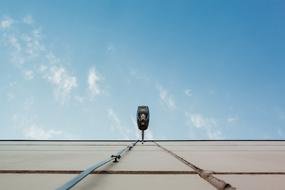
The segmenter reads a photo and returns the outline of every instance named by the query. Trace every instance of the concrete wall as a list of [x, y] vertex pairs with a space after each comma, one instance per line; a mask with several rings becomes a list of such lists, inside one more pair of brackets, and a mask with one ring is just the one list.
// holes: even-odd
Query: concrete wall
[[[80, 142], [48, 141], [0, 141], [0, 189], [44, 190], [55, 189], [60, 186], [73, 177], [79, 172], [96, 163], [109, 157], [130, 144], [130, 142], [108, 141], [84, 141]], [[188, 161], [198, 167], [210, 173], [215, 177], [239, 189], [255, 189], [264, 190], [285, 189], [285, 141], [164, 141], [158, 143], [162, 146]], [[91, 174], [72, 189], [120, 189], [125, 190], [132, 189], [159, 189], [170, 190], [177, 189], [210, 190], [216, 188], [201, 177], [190, 167], [186, 165], [162, 149], [152, 142], [147, 142], [144, 144], [138, 144], [131, 151], [126, 153], [122, 158], [119, 163], [112, 163], [99, 169], [105, 171], [109, 171], [110, 174]]]

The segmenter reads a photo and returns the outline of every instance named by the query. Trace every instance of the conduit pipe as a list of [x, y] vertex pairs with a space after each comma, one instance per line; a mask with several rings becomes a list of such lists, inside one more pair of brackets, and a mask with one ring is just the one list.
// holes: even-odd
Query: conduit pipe
[[136, 144], [138, 141], [135, 142], [129, 145], [125, 148], [115, 154], [110, 156], [111, 157], [98, 163], [88, 168], [75, 177], [70, 180], [60, 187], [56, 189], [58, 190], [68, 190], [72, 188], [74, 186], [91, 173], [95, 170], [103, 166], [112, 161], [116, 163], [116, 161], [117, 163], [122, 156], [123, 156], [126, 151], [130, 151]]

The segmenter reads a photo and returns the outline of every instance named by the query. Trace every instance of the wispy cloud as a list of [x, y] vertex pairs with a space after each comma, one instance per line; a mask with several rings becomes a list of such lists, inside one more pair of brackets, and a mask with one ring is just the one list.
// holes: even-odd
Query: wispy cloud
[[77, 81], [76, 77], [68, 73], [65, 68], [60, 66], [61, 67], [54, 66], [56, 67], [50, 67], [50, 70], [48, 75], [47, 76], [48, 81], [52, 84], [54, 85], [54, 93], [56, 98], [62, 101], [66, 100], [72, 90], [77, 87]]
[[5, 94], [8, 102], [10, 102], [16, 98], [15, 89], [16, 87], [17, 89], [17, 84], [18, 86], [17, 82], [13, 81], [14, 82], [9, 82], [8, 85], [5, 90], [6, 92]]
[[57, 137], [59, 137], [63, 135], [63, 131], [50, 129], [45, 129], [41, 127], [34, 125], [32, 125], [32, 126], [24, 128], [23, 129], [24, 136], [29, 139], [38, 139], [42, 140], [47, 139], [53, 139]]
[[17, 129], [19, 129], [25, 139], [54, 139], [58, 138], [59, 139], [65, 138], [68, 136], [62, 131], [44, 127], [39, 124], [38, 120], [36, 115], [32, 113], [31, 108], [33, 104], [33, 100], [34, 99], [30, 98], [25, 101], [24, 111], [26, 112], [22, 113], [14, 114], [12, 120], [15, 125]]
[[13, 19], [9, 18], [11, 17], [7, 17], [1, 20], [0, 21], [0, 29], [5, 29], [10, 28], [13, 22]]
[[22, 21], [24, 22], [22, 23], [29, 24], [33, 24], [34, 22], [33, 17], [29, 15], [28, 15], [24, 17], [23, 17]]
[[34, 77], [34, 72], [31, 70], [26, 70], [22, 73], [24, 73], [25, 79], [30, 80], [32, 80]]
[[15, 36], [11, 36], [7, 37], [7, 44], [8, 44], [13, 48], [15, 48], [13, 49], [17, 51], [16, 52], [22, 51], [21, 50], [22, 48], [18, 40]]
[[192, 96], [192, 90], [190, 89], [186, 89], [184, 92], [185, 95], [189, 97]]
[[[8, 17], [1, 20], [0, 22], [0, 26], [2, 29], [13, 28], [13, 30], [6, 30], [1, 33], [1, 37], [5, 47], [9, 50], [11, 62], [17, 66], [17, 68], [21, 70], [25, 79], [30, 80], [34, 79], [35, 75], [39, 75], [42, 79], [46, 80], [48, 83], [52, 85], [55, 99], [62, 103], [65, 103], [72, 91], [78, 86], [77, 81], [77, 77], [68, 70], [65, 65], [64, 61], [54, 54], [52, 50], [48, 48], [44, 41], [42, 36], [43, 36], [41, 28], [37, 26], [32, 16], [27, 16], [15, 21]], [[25, 26], [23, 29], [23, 24]]]
[[154, 138], [154, 137], [153, 133], [151, 129], [149, 129], [145, 131], [145, 139], [148, 140], [153, 140]]
[[126, 127], [124, 127], [121, 123], [121, 121], [117, 115], [114, 111], [113, 109], [108, 109], [108, 116], [111, 123], [111, 126], [112, 130], [113, 130], [119, 133], [122, 138], [127, 139], [131, 139], [132, 135], [130, 134], [132, 133], [130, 129]]
[[131, 120], [134, 132], [134, 135], [136, 138], [137, 139], [141, 138], [141, 134], [139, 130], [138, 130], [136, 118], [132, 116], [131, 117], [130, 116]]
[[99, 81], [101, 80], [95, 68], [96, 67], [91, 67], [93, 68], [90, 68], [88, 76], [88, 81], [87, 79], [88, 84], [88, 88], [93, 98], [94, 96], [95, 98], [95, 96], [100, 94], [101, 92], [100, 86], [99, 85]]
[[192, 125], [197, 128], [213, 127], [214, 126], [217, 124], [216, 120], [212, 118], [207, 118], [200, 114], [194, 114], [186, 112], [185, 114], [188, 120], [188, 124]]
[[147, 83], [146, 82], [150, 83], [149, 82], [151, 81], [150, 77], [146, 74], [142, 72], [140, 72], [133, 68], [132, 68], [130, 69], [129, 70], [129, 74], [131, 78], [131, 80], [136, 79], [134, 80], [139, 80], [139, 81]]
[[223, 139], [223, 135], [221, 131], [216, 129], [208, 129], [207, 131], [207, 135], [209, 139], [215, 139], [220, 140], [218, 139]]
[[24, 48], [25, 52], [24, 52], [27, 56], [27, 57], [31, 58], [39, 56], [43, 51], [45, 54], [45, 45], [43, 44], [42, 37], [42, 32], [40, 28], [35, 28], [37, 29], [32, 29], [30, 33], [25, 33], [21, 35], [21, 38], [23, 41]]
[[207, 136], [207, 138], [212, 139], [222, 139], [223, 137], [223, 135], [218, 125], [218, 123], [216, 119], [208, 117], [205, 117], [205, 116], [201, 114], [185, 112], [186, 122], [186, 123], [190, 128], [193, 127], [197, 129]]
[[[109, 120], [110, 122], [110, 126], [113, 131], [118, 133], [121, 138], [126, 139], [139, 139], [141, 138], [141, 134], [138, 128], [136, 123], [136, 119], [132, 116], [131, 116], [129, 121], [132, 123], [128, 123], [127, 121], [127, 125], [123, 125], [116, 112], [112, 109], [108, 109], [107, 111]], [[151, 130], [148, 129], [145, 133], [145, 139], [154, 139], [154, 136]]]
[[170, 93], [160, 85], [158, 85], [157, 88], [159, 91], [159, 96], [162, 103], [162, 104], [166, 106], [170, 109], [174, 109], [176, 108], [176, 104], [172, 96], [173, 95], [168, 94]]
[[239, 118], [236, 116], [230, 116], [227, 118], [227, 122], [230, 124], [231, 124], [235, 123], [239, 121]]

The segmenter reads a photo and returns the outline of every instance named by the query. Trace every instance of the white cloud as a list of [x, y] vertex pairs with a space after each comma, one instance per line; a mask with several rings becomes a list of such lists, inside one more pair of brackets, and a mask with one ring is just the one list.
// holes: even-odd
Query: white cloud
[[22, 48], [18, 40], [15, 36], [12, 36], [8, 37], [8, 42], [12, 48], [13, 47], [17, 52], [21, 51]]
[[131, 116], [130, 119], [131, 117], [132, 126], [133, 124], [134, 137], [136, 137], [136, 139], [140, 139], [141, 138], [141, 134], [139, 130], [138, 131], [137, 122], [135, 118], [136, 117]]
[[[10, 27], [13, 22], [16, 23], [12, 26], [16, 29], [14, 30], [4, 31], [2, 36], [1, 34], [0, 37], [3, 39], [0, 39], [9, 51], [11, 62], [16, 65], [18, 69], [20, 69], [24, 77], [29, 80], [34, 78], [38, 74], [41, 78], [45, 80], [52, 85], [54, 94], [56, 100], [62, 103], [66, 102], [72, 92], [77, 86], [77, 78], [73, 74], [72, 75], [64, 65], [66, 65], [64, 61], [54, 54], [52, 50], [47, 47], [44, 42], [42, 37], [43, 35], [40, 27], [34, 26], [34, 22], [32, 16], [27, 16], [18, 21], [14, 21], [9, 18], [3, 19], [0, 23], [1, 28], [6, 28]], [[22, 23], [29, 24], [23, 29], [21, 25]]]
[[54, 90], [55, 95], [59, 100], [63, 100], [63, 102], [69, 95], [73, 89], [77, 87], [77, 81], [76, 77], [68, 73], [65, 69], [65, 68], [60, 66], [60, 67], [55, 66], [50, 68], [50, 72], [48, 76], [47, 77], [48, 81], [50, 81], [55, 87], [55, 92]]
[[13, 20], [11, 18], [7, 17], [3, 19], [0, 21], [0, 29], [5, 29], [10, 28], [13, 22]]
[[45, 54], [45, 47], [42, 41], [42, 33], [40, 29], [35, 29], [31, 27], [30, 29], [24, 31], [24, 30], [19, 27], [16, 27], [19, 25], [15, 25], [16, 30], [11, 31], [7, 32], [2, 36], [4, 44], [11, 50], [11, 60], [14, 64], [18, 65], [22, 65], [25, 63], [33, 64], [31, 63], [35, 62], [39, 63], [42, 58]]
[[17, 129], [19, 129], [22, 134], [24, 138], [35, 139], [46, 139], [65, 138], [67, 135], [62, 131], [43, 127], [39, 124], [37, 115], [33, 113], [32, 109], [33, 103], [33, 98], [31, 97], [25, 101], [25, 107], [22, 113], [13, 114], [12, 121]]
[[230, 116], [227, 118], [227, 122], [231, 124], [234, 123], [238, 122], [239, 118], [236, 116]]
[[34, 77], [34, 72], [31, 70], [25, 70], [24, 73], [25, 79], [30, 80], [32, 80]]
[[42, 64], [43, 65], [39, 65], [38, 70], [41, 74], [42, 73], [47, 72], [45, 71], [49, 68], [47, 66]]
[[154, 136], [151, 130], [149, 129], [145, 131], [145, 139], [148, 140], [153, 140], [154, 138]]
[[40, 29], [33, 29], [30, 34], [22, 34], [21, 37], [25, 46], [25, 52], [23, 53], [29, 57], [34, 57], [39, 56], [42, 51], [44, 51], [45, 48], [43, 44], [42, 43], [41, 39], [42, 37], [42, 33]]
[[131, 139], [131, 130], [129, 128], [122, 126], [121, 122], [119, 118], [116, 113], [115, 113], [113, 109], [109, 109], [108, 112], [108, 116], [110, 120], [111, 124], [111, 128], [115, 131], [119, 132], [120, 135], [125, 139]]
[[211, 118], [207, 118], [200, 114], [194, 114], [187, 112], [185, 114], [188, 121], [187, 120], [188, 124], [189, 124], [197, 128], [211, 127], [216, 126], [217, 123], [215, 119]]
[[23, 127], [23, 131], [25, 138], [34, 139], [50, 139], [62, 136], [63, 134], [63, 132], [59, 130], [47, 129], [45, 129], [41, 127], [34, 125], [32, 125], [32, 126], [24, 128]]
[[207, 131], [207, 135], [209, 139], [223, 139], [223, 136], [221, 131], [219, 130], [208, 129]]
[[24, 22], [22, 23], [29, 24], [30, 25], [34, 23], [33, 17], [29, 15], [24, 17], [23, 17], [22, 21]]
[[[149, 76], [145, 73], [134, 68], [129, 68], [127, 72], [128, 75], [126, 79], [127, 84], [131, 85], [134, 84], [137, 86], [151, 86], [153, 85], [153, 81], [152, 81], [150, 76]], [[155, 86], [158, 91], [158, 85]]]
[[222, 139], [223, 137], [223, 135], [217, 122], [216, 119], [203, 116], [202, 114], [193, 113], [185, 112], [186, 119], [186, 123], [190, 128], [193, 127], [197, 129], [203, 134], [202, 136], [206, 135], [208, 139]]
[[186, 96], [190, 97], [191, 95], [192, 97], [192, 90], [190, 89], [186, 89], [184, 92]]
[[60, 65], [62, 61], [61, 59], [52, 52], [47, 52], [45, 56], [45, 57], [47, 60], [47, 62], [51, 65]]
[[100, 94], [101, 92], [101, 90], [98, 83], [99, 83], [100, 79], [101, 80], [96, 71], [94, 67], [93, 67], [89, 70], [88, 79], [88, 87], [90, 92], [93, 97]]
[[6, 90], [6, 97], [8, 101], [9, 102], [13, 101], [16, 97], [15, 90], [17, 87], [17, 82], [13, 81], [15, 82], [9, 82]]
[[[118, 116], [113, 109], [109, 109], [108, 112], [108, 116], [111, 124], [111, 128], [112, 130], [117, 132], [123, 139], [140, 139], [141, 137], [141, 133], [137, 126], [136, 119], [132, 116], [130, 117], [131, 125], [132, 126], [126, 125], [122, 125], [122, 123]], [[149, 128], [146, 132], [145, 130], [145, 139], [154, 139], [154, 137], [152, 132]]]
[[161, 86], [158, 86], [159, 94], [160, 99], [163, 104], [165, 105], [170, 109], [175, 109], [176, 107], [176, 106], [175, 102], [173, 98], [168, 92], [168, 91]]

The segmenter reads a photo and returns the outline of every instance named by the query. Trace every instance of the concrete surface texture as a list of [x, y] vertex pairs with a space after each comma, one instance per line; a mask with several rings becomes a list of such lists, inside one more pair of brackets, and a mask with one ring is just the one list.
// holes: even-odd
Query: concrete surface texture
[[[143, 144], [139, 143], [130, 151], [126, 151], [118, 163], [110, 162], [86, 177], [71, 189], [89, 190], [100, 189], [104, 190], [119, 189], [125, 190], [142, 189], [185, 189], [202, 190], [229, 189], [229, 187], [240, 189], [276, 190], [285, 189], [285, 141], [154, 141], [149, 141]], [[0, 141], [0, 189], [19, 190], [46, 190], [58, 188], [90, 166], [108, 158], [134, 141]]]

